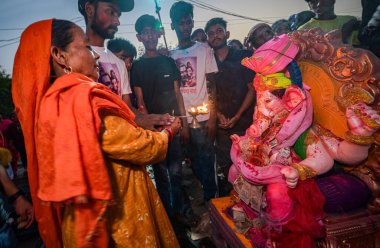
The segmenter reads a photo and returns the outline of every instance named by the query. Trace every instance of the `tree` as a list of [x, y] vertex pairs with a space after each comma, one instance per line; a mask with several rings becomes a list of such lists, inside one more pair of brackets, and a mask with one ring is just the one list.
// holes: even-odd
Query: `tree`
[[8, 118], [13, 111], [14, 111], [14, 106], [12, 98], [11, 89], [11, 82], [12, 80], [9, 74], [7, 74], [5, 70], [0, 66], [0, 112], [3, 116], [4, 118]]

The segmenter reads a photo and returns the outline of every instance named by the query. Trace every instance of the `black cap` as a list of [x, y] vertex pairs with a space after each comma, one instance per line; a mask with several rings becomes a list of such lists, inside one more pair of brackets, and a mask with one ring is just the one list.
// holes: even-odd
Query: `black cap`
[[109, 2], [118, 4], [121, 12], [128, 12], [134, 9], [134, 0], [78, 0], [78, 9], [81, 14], [85, 16], [85, 5], [88, 1], [89, 2], [91, 3], [96, 1], [103, 2]]

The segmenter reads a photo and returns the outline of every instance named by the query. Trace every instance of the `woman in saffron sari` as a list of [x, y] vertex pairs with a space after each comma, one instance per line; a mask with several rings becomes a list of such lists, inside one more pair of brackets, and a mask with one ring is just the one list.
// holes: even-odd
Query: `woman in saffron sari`
[[28, 175], [35, 212], [41, 235], [47, 247], [173, 247], [179, 247], [175, 235], [159, 197], [143, 165], [156, 163], [164, 158], [169, 140], [180, 129], [180, 120], [174, 119], [172, 124], [160, 132], [147, 131], [137, 127], [133, 120], [134, 115], [123, 101], [106, 87], [97, 83], [99, 69], [96, 61], [99, 56], [92, 51], [81, 28], [69, 21], [57, 20], [44, 20], [31, 25], [23, 32], [14, 65], [12, 91], [17, 113], [24, 131], [28, 160]]

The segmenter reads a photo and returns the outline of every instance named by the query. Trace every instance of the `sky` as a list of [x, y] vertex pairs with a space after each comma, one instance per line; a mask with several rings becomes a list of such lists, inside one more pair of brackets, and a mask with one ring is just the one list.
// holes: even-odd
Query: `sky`
[[[85, 24], [83, 18], [78, 11], [77, 6], [77, 0], [0, 0], [0, 65], [8, 74], [12, 74], [13, 61], [19, 42], [19, 38], [23, 30], [30, 24], [39, 20], [52, 18], [72, 20], [83, 28]], [[303, 0], [194, 0], [197, 2], [204, 3], [229, 12], [266, 21], [272, 23], [277, 20], [283, 18], [287, 19], [292, 14], [308, 9], [307, 3]], [[231, 34], [230, 39], [238, 39], [242, 41], [251, 27], [258, 22], [239, 17], [227, 15], [195, 6], [194, 9], [194, 30], [197, 28], [203, 28], [208, 20], [214, 17], [222, 17], [228, 22], [227, 27]], [[156, 15], [154, 0], [135, 0], [135, 7], [133, 11], [121, 14], [119, 32], [115, 36], [128, 39], [137, 47], [140, 45], [136, 38], [136, 34], [134, 28], [134, 24], [137, 18], [144, 14]], [[177, 0], [158, 0], [158, 3], [161, 8], [160, 12], [168, 44], [173, 47], [177, 44], [175, 32], [171, 30], [169, 12], [171, 5]], [[359, 0], [336, 0], [335, 11], [337, 15], [351, 15], [361, 17], [361, 5]], [[163, 38], [159, 41], [163, 44]]]

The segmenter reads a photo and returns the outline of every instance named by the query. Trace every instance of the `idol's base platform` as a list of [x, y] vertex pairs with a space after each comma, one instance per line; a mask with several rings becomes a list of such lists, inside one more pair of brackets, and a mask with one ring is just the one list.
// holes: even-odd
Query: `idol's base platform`
[[[380, 215], [369, 215], [365, 210], [354, 213], [350, 213], [345, 215], [333, 216], [328, 216], [325, 221], [327, 233], [327, 237], [323, 240], [316, 241], [316, 246], [319, 248], [336, 248], [340, 247], [363, 248], [373, 248], [380, 247]], [[242, 234], [236, 232], [234, 222], [226, 215], [225, 210], [233, 205], [234, 203], [231, 197], [224, 197], [220, 198], [211, 199], [210, 210], [211, 208], [211, 219], [213, 231], [213, 240], [217, 247], [230, 247], [234, 248], [249, 247], [253, 247], [249, 239]]]

